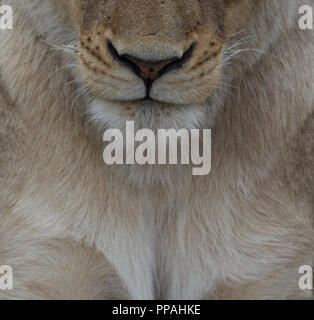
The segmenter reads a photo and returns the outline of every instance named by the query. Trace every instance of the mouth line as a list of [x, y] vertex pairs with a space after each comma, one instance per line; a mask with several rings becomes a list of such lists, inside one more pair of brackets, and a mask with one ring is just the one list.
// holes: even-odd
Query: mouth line
[[133, 104], [140, 103], [146, 103], [163, 104], [170, 104], [168, 103], [159, 101], [154, 99], [149, 96], [145, 96], [145, 97], [137, 99], [123, 100], [110, 100], [111, 102], [122, 103], [135, 103]]
[[[150, 97], [151, 96], [147, 96], [139, 99], [121, 100], [108, 100], [103, 98], [101, 98], [105, 101], [107, 100], [107, 101], [112, 103], [129, 104], [135, 104], [133, 105], [139, 104], [139, 108], [143, 107], [143, 105], [145, 106], [146, 104], [157, 108], [161, 106], [185, 106], [185, 104], [179, 104], [167, 102], [156, 100]], [[186, 104], [187, 107], [190, 104]]]
[[136, 103], [136, 101], [143, 102], [151, 102], [160, 103], [160, 102], [154, 99], [147, 95], [146, 97], [141, 99], [135, 100]]

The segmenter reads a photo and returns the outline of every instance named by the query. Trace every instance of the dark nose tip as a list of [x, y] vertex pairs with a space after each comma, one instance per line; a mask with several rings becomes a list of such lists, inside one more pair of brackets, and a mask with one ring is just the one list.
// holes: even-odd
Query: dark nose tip
[[145, 61], [129, 55], [124, 55], [123, 58], [126, 59], [136, 66], [137, 69], [136, 72], [143, 80], [147, 81], [153, 81], [157, 79], [161, 74], [163, 69], [171, 64], [177, 60], [177, 58], [175, 58], [164, 60], [153, 62], [155, 61]]
[[122, 62], [141, 78], [142, 78], [148, 87], [158, 78], [165, 73], [178, 68], [182, 66], [190, 57], [192, 53], [193, 49], [193, 45], [187, 50], [181, 58], [176, 57], [164, 60], [156, 61], [143, 60], [131, 55], [125, 54], [120, 56], [117, 51], [114, 47], [111, 42], [108, 42], [108, 46], [109, 50], [115, 59]]

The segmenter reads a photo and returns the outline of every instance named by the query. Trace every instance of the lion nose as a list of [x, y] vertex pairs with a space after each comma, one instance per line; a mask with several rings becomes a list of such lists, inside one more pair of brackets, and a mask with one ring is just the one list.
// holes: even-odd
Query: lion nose
[[111, 42], [108, 42], [108, 48], [114, 58], [122, 62], [130, 69], [141, 78], [142, 78], [148, 88], [150, 87], [155, 80], [165, 73], [170, 71], [176, 69], [180, 68], [190, 57], [192, 53], [193, 49], [193, 45], [187, 50], [181, 58], [175, 57], [159, 61], [155, 61], [143, 60], [133, 55], [126, 54], [120, 55], [116, 49]]
[[178, 60], [177, 58], [167, 59], [168, 60], [154, 61], [145, 61], [137, 58], [133, 56], [127, 54], [122, 56], [122, 57], [135, 67], [134, 72], [145, 81], [153, 81], [157, 79], [161, 74], [166, 72], [166, 67], [171, 65], [174, 62]]

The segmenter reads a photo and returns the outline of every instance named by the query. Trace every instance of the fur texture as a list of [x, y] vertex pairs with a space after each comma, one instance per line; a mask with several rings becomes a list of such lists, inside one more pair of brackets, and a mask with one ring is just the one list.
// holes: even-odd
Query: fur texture
[[[313, 33], [298, 29], [298, 9], [304, 0], [186, 0], [174, 1], [136, 0], [120, 1], [2, 0], [0, 4], [11, 4], [14, 10], [14, 31], [0, 31], [0, 146], [0, 264], [12, 265], [14, 275], [14, 291], [0, 291], [2, 299], [75, 299], [255, 299], [277, 299], [310, 298], [313, 292], [298, 289], [298, 268], [303, 265], [313, 265], [314, 223], [314, 176]], [[138, 127], [156, 128], [214, 128], [212, 173], [204, 177], [192, 177], [190, 168], [178, 166], [148, 167], [106, 166], [102, 159], [102, 133], [107, 128], [123, 128], [125, 121], [134, 119]], [[152, 87], [153, 102], [138, 102], [143, 96], [143, 83], [135, 74], [112, 59], [105, 44], [108, 38], [121, 54], [130, 53], [145, 59], [158, 60], [181, 55], [194, 42], [195, 48], [191, 57], [181, 69], [165, 74]]]

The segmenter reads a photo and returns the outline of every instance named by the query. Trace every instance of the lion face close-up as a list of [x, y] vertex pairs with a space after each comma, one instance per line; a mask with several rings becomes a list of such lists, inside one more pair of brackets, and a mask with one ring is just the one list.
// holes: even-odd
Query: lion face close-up
[[0, 0], [0, 299], [200, 300], [309, 299], [313, 299], [314, 223], [314, 118], [313, 11], [313, 0]]
[[89, 108], [91, 116], [100, 123], [116, 126], [122, 121], [134, 119], [145, 127], [159, 126], [174, 127], [196, 127], [204, 124], [206, 115], [211, 114], [207, 121], [213, 123], [216, 112], [217, 97], [213, 102], [218, 90], [228, 92], [228, 86], [222, 76], [224, 65], [230, 62], [229, 59], [242, 44], [235, 41], [246, 36], [240, 29], [256, 5], [257, 1], [248, 0], [236, 1], [199, 1], [195, 0], [173, 1], [134, 1], [64, 1], [56, 1], [65, 11], [74, 28], [73, 35], [74, 39], [68, 49], [74, 55], [73, 64], [78, 64], [74, 71], [79, 70], [78, 80], [90, 90], [94, 98]]

